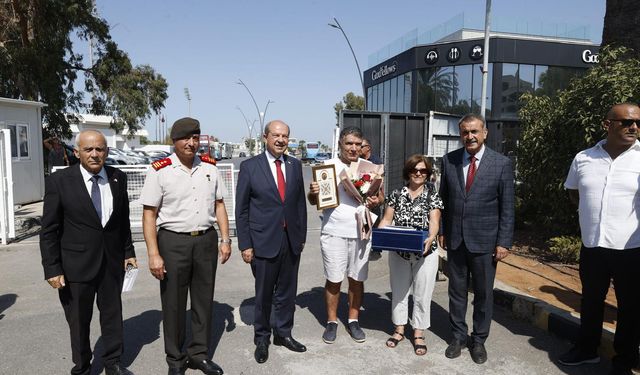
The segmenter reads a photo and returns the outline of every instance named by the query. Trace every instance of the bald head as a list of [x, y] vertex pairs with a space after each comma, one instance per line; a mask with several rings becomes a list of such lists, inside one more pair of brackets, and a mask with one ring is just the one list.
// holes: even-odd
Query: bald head
[[108, 149], [104, 135], [100, 132], [95, 130], [85, 130], [76, 135], [76, 147], [74, 151], [80, 162], [82, 167], [90, 173], [95, 174], [99, 173], [103, 167], [108, 153]]
[[268, 136], [272, 125], [274, 125], [278, 124], [282, 126], [285, 126], [287, 130], [287, 137], [289, 134], [289, 127], [287, 124], [280, 120], [272, 120], [265, 125], [264, 131], [264, 135], [267, 136]]

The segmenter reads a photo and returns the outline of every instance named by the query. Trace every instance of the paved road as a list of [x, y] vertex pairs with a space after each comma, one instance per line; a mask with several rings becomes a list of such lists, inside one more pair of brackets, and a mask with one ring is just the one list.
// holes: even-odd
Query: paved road
[[[371, 264], [361, 321], [368, 338], [364, 344], [355, 344], [341, 326], [336, 344], [328, 345], [321, 341], [325, 316], [322, 295], [323, 278], [319, 242], [319, 221], [317, 213], [312, 206], [309, 210], [309, 231], [307, 245], [301, 261], [294, 336], [309, 348], [305, 354], [292, 353], [280, 347], [271, 346], [269, 362], [259, 366], [253, 359], [252, 327], [253, 281], [250, 270], [236, 251], [229, 262], [218, 269], [212, 336], [214, 345], [213, 358], [230, 374], [411, 374], [423, 373], [444, 374], [606, 374], [608, 363], [565, 371], [554, 363], [555, 358], [570, 346], [566, 343], [524, 323], [513, 319], [509, 313], [498, 308], [495, 314], [491, 335], [487, 344], [489, 359], [485, 365], [477, 365], [472, 362], [467, 351], [453, 361], [444, 357], [446, 342], [450, 337], [448, 327], [446, 281], [437, 284], [432, 305], [432, 327], [425, 335], [430, 352], [424, 357], [415, 356], [407, 339], [394, 349], [385, 348], [384, 342], [391, 332], [388, 269], [386, 257]], [[33, 238], [0, 249], [0, 374], [65, 374], [71, 367], [68, 331], [56, 293], [43, 281], [37, 238]], [[158, 282], [147, 272], [145, 245], [140, 241], [136, 246], [142, 271], [134, 290], [123, 295], [125, 336], [126, 345], [123, 363], [137, 374], [166, 374], [163, 349]], [[92, 341], [98, 354], [102, 350], [96, 309], [92, 329]], [[339, 317], [346, 320], [346, 296], [344, 287]], [[94, 374], [100, 373], [102, 367], [99, 358], [94, 365]], [[306, 178], [310, 175], [309, 168], [305, 168]], [[186, 374], [199, 374], [195, 370]]]

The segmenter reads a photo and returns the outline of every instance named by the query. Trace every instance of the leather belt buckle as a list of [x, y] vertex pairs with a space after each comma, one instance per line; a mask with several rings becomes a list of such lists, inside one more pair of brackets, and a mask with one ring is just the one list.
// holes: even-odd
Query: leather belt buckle
[[191, 231], [190, 234], [192, 236], [199, 236], [201, 231]]

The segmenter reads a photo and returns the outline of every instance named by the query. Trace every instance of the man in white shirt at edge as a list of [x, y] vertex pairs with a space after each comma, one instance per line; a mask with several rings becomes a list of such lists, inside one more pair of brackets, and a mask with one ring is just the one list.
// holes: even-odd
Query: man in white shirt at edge
[[640, 294], [637, 290], [638, 280], [636, 275], [640, 267], [640, 227], [639, 223], [640, 201], [640, 143], [637, 138], [640, 125], [640, 108], [637, 104], [623, 103], [614, 105], [607, 114], [603, 124], [607, 137], [591, 148], [578, 153], [574, 159], [565, 182], [565, 188], [569, 190], [571, 200], [579, 204], [579, 219], [583, 244], [580, 254], [580, 274], [582, 286], [581, 323], [579, 338], [574, 348], [559, 358], [560, 363], [567, 366], [599, 362], [597, 351], [602, 331], [604, 303], [611, 279], [613, 279], [618, 307], [614, 347], [615, 353], [610, 374], [632, 374], [631, 369], [638, 365], [640, 332]]

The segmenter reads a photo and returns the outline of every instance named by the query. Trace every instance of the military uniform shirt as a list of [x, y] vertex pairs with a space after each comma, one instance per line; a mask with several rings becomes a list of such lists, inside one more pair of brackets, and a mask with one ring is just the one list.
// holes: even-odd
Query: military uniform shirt
[[226, 193], [220, 174], [216, 166], [202, 161], [197, 155], [194, 159], [193, 166], [190, 170], [182, 164], [175, 153], [169, 156], [172, 164], [156, 170], [152, 167], [148, 171], [140, 197], [140, 202], [144, 205], [158, 208], [157, 227], [177, 232], [187, 232], [210, 229], [216, 221], [215, 210], [215, 201], [223, 199]]

